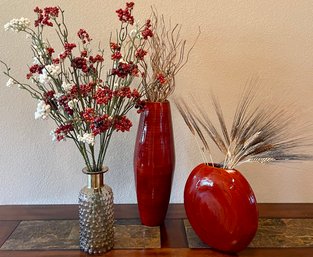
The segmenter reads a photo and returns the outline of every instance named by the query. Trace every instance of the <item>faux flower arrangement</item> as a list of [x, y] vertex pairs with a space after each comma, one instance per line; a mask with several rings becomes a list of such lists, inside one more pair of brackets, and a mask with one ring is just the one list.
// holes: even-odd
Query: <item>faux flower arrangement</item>
[[[31, 48], [34, 58], [26, 77], [29, 82], [25, 83], [12, 76], [8, 65], [2, 61], [6, 68], [5, 74], [9, 79], [7, 83], [8, 88], [16, 85], [21, 89], [25, 90], [34, 98], [38, 100], [37, 109], [35, 113], [35, 119], [43, 119], [52, 118], [57, 126], [51, 133], [53, 140], [60, 141], [69, 138], [73, 140], [84, 159], [88, 172], [101, 171], [110, 140], [114, 132], [124, 132], [130, 130], [132, 123], [126, 115], [132, 107], [136, 107], [140, 113], [145, 105], [141, 99], [142, 95], [140, 87], [133, 87], [134, 78], [141, 77], [139, 63], [143, 61], [147, 52], [145, 48], [147, 40], [153, 36], [149, 19], [143, 27], [134, 26], [134, 18], [132, 14], [134, 3], [129, 1], [124, 9], [120, 9], [116, 11], [120, 24], [115, 41], [110, 42], [112, 68], [106, 72], [106, 77], [102, 79], [104, 63], [104, 49], [99, 49], [95, 54], [91, 48], [92, 39], [85, 29], [80, 29], [77, 33], [78, 43], [69, 40], [69, 32], [65, 23], [64, 11], [59, 7], [46, 7], [42, 9], [37, 6], [34, 11], [38, 18], [34, 21], [34, 28], [31, 27], [31, 21], [26, 18], [14, 19], [4, 25], [5, 31], [24, 32], [31, 41]], [[62, 52], [57, 52], [55, 47], [50, 44], [45, 38], [44, 32], [51, 27], [54, 27], [62, 48]], [[95, 144], [99, 144], [98, 149], [95, 149]], [[135, 28], [129, 33], [131, 27]]]

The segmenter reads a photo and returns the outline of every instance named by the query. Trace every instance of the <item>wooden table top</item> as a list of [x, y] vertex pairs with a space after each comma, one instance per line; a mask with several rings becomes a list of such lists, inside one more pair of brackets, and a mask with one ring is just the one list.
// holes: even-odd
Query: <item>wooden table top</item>
[[[183, 220], [187, 218], [182, 204], [170, 204], [165, 224], [160, 227], [161, 239], [161, 249], [125, 250], [113, 250], [105, 254], [96, 256], [109, 256], [107, 257], [118, 256], [122, 257], [153, 256], [198, 257], [202, 256], [211, 257], [225, 257], [229, 255], [208, 249], [189, 249], [186, 237]], [[22, 220], [59, 220], [78, 219], [78, 205], [6, 205], [0, 207], [0, 248], [10, 236]], [[313, 218], [313, 204], [300, 204], [258, 204], [260, 217], [277, 218]], [[313, 248], [305, 248], [249, 248], [233, 256], [246, 257], [254, 256], [263, 257], [313, 257]], [[41, 257], [45, 256], [56, 257], [64, 257], [89, 256], [78, 250], [48, 250], [40, 251], [36, 250], [18, 251], [9, 251], [1, 250], [0, 257]], [[125, 204], [115, 205], [115, 217], [118, 219], [134, 219], [138, 218], [138, 211], [136, 205]]]

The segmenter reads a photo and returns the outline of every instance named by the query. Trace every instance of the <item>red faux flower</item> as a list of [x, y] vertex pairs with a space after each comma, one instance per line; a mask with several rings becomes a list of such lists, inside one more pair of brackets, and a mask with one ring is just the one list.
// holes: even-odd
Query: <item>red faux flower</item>
[[43, 70], [44, 66], [36, 64], [34, 65], [32, 65], [29, 69], [30, 72], [32, 73], [36, 73], [41, 74], [42, 72], [42, 68]]
[[102, 56], [98, 54], [94, 57], [92, 56], [89, 57], [89, 61], [93, 63], [100, 63], [104, 61], [104, 60], [103, 56]]
[[83, 117], [86, 122], [90, 123], [94, 121], [95, 115], [95, 110], [92, 108], [86, 108], [84, 112], [82, 114]]
[[164, 75], [165, 74], [160, 73], [156, 75], [158, 76], [156, 78], [158, 82], [162, 85], [167, 83], [167, 81]]
[[130, 10], [133, 9], [134, 5], [134, 2], [127, 2], [126, 4], [126, 8]]
[[64, 46], [66, 52], [71, 53], [72, 51], [76, 46], [76, 44], [74, 43], [65, 43]]
[[73, 131], [73, 127], [72, 124], [65, 124], [67, 125], [62, 125], [60, 126], [54, 131], [57, 141], [60, 141], [64, 139], [69, 132]]
[[72, 116], [73, 115], [73, 111], [68, 105], [68, 101], [71, 99], [67, 96], [63, 95], [59, 98], [58, 97], [58, 102], [60, 106], [62, 106], [64, 110], [67, 114]]
[[81, 50], [81, 57], [87, 57], [88, 53], [87, 50], [83, 50], [82, 52]]
[[145, 40], [147, 40], [149, 36], [150, 37], [153, 37], [153, 33], [151, 29], [151, 20], [148, 19], [146, 22], [144, 30], [142, 31], [142, 35]]
[[59, 64], [60, 63], [60, 59], [59, 58], [55, 58], [53, 59], [52, 60], [53, 64]]
[[116, 130], [117, 131], [126, 132], [124, 131], [129, 131], [132, 126], [132, 122], [125, 116], [120, 116], [122, 117], [115, 118], [114, 123], [114, 127]]
[[45, 16], [54, 17], [58, 17], [59, 12], [59, 8], [57, 7], [45, 7], [44, 10], [44, 14]]
[[43, 95], [43, 99], [45, 102], [45, 103], [50, 105], [53, 110], [56, 110], [57, 109], [57, 105], [55, 100], [54, 98], [55, 92], [54, 90], [50, 90], [46, 92]]
[[112, 60], [120, 60], [122, 58], [122, 54], [118, 51], [114, 53], [113, 53], [111, 57]]
[[96, 84], [93, 82], [89, 82], [88, 84], [84, 84], [80, 86], [80, 91], [81, 95], [85, 96], [84, 97], [88, 95], [88, 94], [92, 92], [93, 89]]
[[64, 52], [60, 54], [60, 58], [63, 59], [64, 59], [69, 56], [72, 52], [72, 51], [76, 46], [76, 44], [74, 43], [65, 43], [64, 46], [65, 51]]
[[136, 58], [140, 60], [143, 60], [145, 55], [147, 54], [147, 51], [146, 51], [141, 48], [137, 50], [135, 54]]
[[81, 57], [77, 57], [72, 60], [71, 65], [73, 68], [82, 69], [83, 72], [87, 73], [89, 70], [87, 64], [87, 60], [85, 58]]
[[116, 75], [121, 78], [124, 78], [128, 76], [126, 75], [130, 75], [137, 76], [138, 74], [138, 69], [137, 65], [132, 63], [132, 62], [129, 63], [119, 62], [118, 67], [114, 69], [112, 69], [112, 75]]
[[55, 91], [53, 90], [51, 90], [44, 93], [44, 99], [46, 103], [54, 97]]
[[100, 116], [95, 118], [90, 126], [91, 130], [94, 135], [95, 136], [104, 132], [109, 129], [112, 125], [112, 118], [105, 114], [105, 115]]
[[139, 76], [138, 73], [139, 75], [139, 70], [137, 65], [133, 65], [131, 73], [132, 76], [134, 76], [138, 77]]
[[110, 45], [111, 50], [116, 51], [114, 50], [120, 51], [120, 47], [117, 43], [111, 42]]
[[146, 105], [146, 101], [138, 99], [136, 102], [135, 107], [137, 110], [138, 108], [137, 113], [142, 113], [145, 109]]
[[127, 86], [125, 87], [123, 87], [118, 89], [114, 91], [114, 95], [120, 97], [125, 98], [123, 97], [131, 98], [132, 94], [132, 93], [129, 87]]
[[140, 98], [140, 94], [137, 89], [133, 89], [133, 92], [131, 94], [132, 97], [136, 99], [139, 98]]
[[35, 13], [37, 13], [38, 17], [34, 24], [36, 28], [37, 27], [40, 25], [43, 26], [48, 26], [52, 27], [53, 25], [53, 24], [50, 20], [51, 18], [55, 18], [58, 17], [59, 13], [59, 8], [57, 7], [47, 7], [43, 10], [38, 7], [37, 6], [34, 10]]
[[133, 2], [127, 3], [126, 4], [126, 8], [124, 10], [122, 9], [115, 10], [118, 15], [119, 20], [125, 23], [129, 23], [129, 24], [133, 25], [134, 21], [134, 17], [131, 14], [131, 12], [134, 6], [134, 3]]
[[42, 74], [42, 70], [44, 67], [44, 66], [36, 64], [34, 65], [33, 65], [29, 68], [29, 72], [26, 77], [28, 78], [26, 79], [30, 79], [33, 75], [33, 74], [37, 73], [38, 74]]
[[77, 34], [80, 39], [81, 39], [83, 44], [87, 44], [86, 43], [91, 41], [92, 40], [89, 35], [86, 31], [87, 30], [81, 29], [80, 29]]
[[53, 48], [49, 47], [47, 48], [46, 49], [47, 54], [51, 57], [52, 55], [55, 51]]
[[98, 91], [97, 89], [95, 97], [97, 104], [102, 104], [106, 105], [112, 98], [113, 94], [112, 90], [108, 89], [110, 88], [106, 86], [107, 87], [102, 88], [98, 88]]

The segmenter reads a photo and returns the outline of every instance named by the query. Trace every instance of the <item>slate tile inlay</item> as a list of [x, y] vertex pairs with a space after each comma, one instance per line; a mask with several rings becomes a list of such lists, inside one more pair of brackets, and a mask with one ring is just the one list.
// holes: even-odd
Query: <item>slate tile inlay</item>
[[[2, 246], [0, 250], [34, 250], [47, 249], [45, 250], [54, 249], [79, 249], [79, 224], [78, 220], [51, 220], [47, 221], [22, 221], [6, 242]], [[161, 248], [160, 235], [160, 231], [159, 227], [148, 227], [141, 225], [138, 220], [118, 220], [115, 225], [115, 244], [114, 249], [131, 249], [138, 248], [136, 249], [149, 248]]]
[[[259, 227], [257, 233], [255, 237], [248, 247], [252, 248], [276, 248], [309, 247], [313, 247], [313, 219], [291, 219], [269, 218], [259, 218]], [[206, 244], [201, 241], [195, 233], [190, 224], [188, 220], [184, 220], [184, 222], [189, 248], [210, 248]]]

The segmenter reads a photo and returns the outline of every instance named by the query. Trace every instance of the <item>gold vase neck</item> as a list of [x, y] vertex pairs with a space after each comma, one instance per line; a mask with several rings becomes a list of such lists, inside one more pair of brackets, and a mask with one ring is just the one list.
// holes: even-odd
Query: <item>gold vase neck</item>
[[97, 173], [99, 174], [88, 174], [87, 177], [88, 181], [87, 179], [87, 187], [90, 188], [94, 189], [98, 189], [102, 187], [103, 187], [104, 183], [104, 178], [103, 173], [101, 174]]
[[104, 186], [104, 173], [108, 171], [108, 167], [103, 167], [101, 171], [95, 172], [88, 172], [86, 168], [83, 169], [83, 174], [84, 172], [87, 176], [87, 187], [93, 189], [98, 189]]

